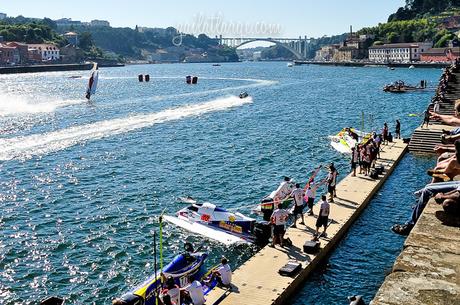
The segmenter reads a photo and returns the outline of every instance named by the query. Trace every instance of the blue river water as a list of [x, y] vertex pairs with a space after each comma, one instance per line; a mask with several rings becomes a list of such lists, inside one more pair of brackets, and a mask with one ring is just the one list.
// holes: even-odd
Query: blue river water
[[[401, 119], [403, 136], [409, 136], [421, 119], [407, 114], [424, 112], [433, 91], [394, 95], [382, 92], [382, 85], [400, 79], [414, 84], [425, 78], [433, 87], [442, 72], [437, 69], [402, 69], [301, 66], [287, 68], [285, 63], [231, 63], [216, 67], [206, 64], [147, 65], [100, 69], [99, 89], [92, 102], [87, 103], [83, 97], [89, 72], [64, 72], [0, 76], [0, 304], [32, 304], [48, 295], [67, 296], [69, 304], [106, 304], [153, 273], [153, 232], [158, 230], [158, 217], [164, 209], [170, 215], [184, 206], [177, 197], [189, 195], [201, 201], [209, 201], [227, 208], [239, 208], [242, 213], [250, 213], [250, 207], [276, 187], [284, 174], [301, 181], [308, 179], [309, 172], [319, 164], [334, 161], [343, 177], [348, 171], [348, 159], [330, 148], [328, 137], [348, 125], [378, 130], [386, 120], [393, 131], [396, 118]], [[422, 173], [434, 160], [407, 155], [390, 178], [324, 265], [319, 267], [293, 300], [293, 304], [344, 304], [348, 294], [359, 293], [371, 300], [400, 250], [404, 239], [389, 232], [391, 224], [405, 220], [413, 202], [412, 191], [428, 182]], [[249, 247], [226, 247], [167, 225], [164, 234], [165, 261], [172, 258], [187, 240], [204, 247], [210, 254], [209, 267], [225, 253], [233, 266], [241, 264], [256, 250]], [[198, 85], [185, 85], [185, 75], [199, 75]], [[137, 74], [150, 74], [150, 83], [138, 83]], [[236, 96], [244, 89], [252, 97], [243, 101]]]

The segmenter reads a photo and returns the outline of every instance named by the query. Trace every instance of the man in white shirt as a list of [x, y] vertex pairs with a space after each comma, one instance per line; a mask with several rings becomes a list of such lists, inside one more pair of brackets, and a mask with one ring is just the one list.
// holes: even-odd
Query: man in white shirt
[[326, 199], [326, 195], [322, 195], [320, 206], [320, 211], [317, 219], [316, 226], [316, 231], [315, 236], [319, 236], [319, 229], [322, 225], [324, 229], [322, 234], [320, 235], [322, 236], [326, 236], [326, 232], [328, 224], [329, 217], [330, 211], [330, 205]]
[[282, 205], [283, 204], [279, 203], [277, 208], [273, 213], [271, 217], [271, 222], [274, 226], [273, 230], [272, 247], [279, 243], [282, 248], [285, 245], [283, 244], [285, 229], [285, 225], [287, 220], [289, 216], [289, 214], [286, 210], [282, 209]]
[[295, 189], [291, 192], [290, 197], [294, 198], [294, 212], [293, 210], [294, 218], [294, 222], [292, 226], [294, 228], [296, 228], [296, 223], [298, 215], [302, 216], [301, 217], [301, 222], [299, 223], [305, 225], [304, 220], [303, 210], [304, 204], [303, 199], [304, 193], [303, 189], [300, 188], [300, 184], [298, 182], [295, 186]]
[[228, 263], [228, 261], [224, 256], [221, 260], [221, 265], [214, 270], [212, 272], [211, 281], [214, 277], [215, 278], [219, 284], [219, 285], [228, 287], [231, 283], [232, 277], [232, 272], [231, 268]]
[[312, 216], [314, 215], [313, 210], [314, 203], [316, 195], [317, 190], [319, 187], [327, 182], [327, 178], [326, 178], [321, 181], [317, 183], [313, 183], [313, 181], [312, 181], [308, 183], [306, 192], [304, 198], [307, 203], [307, 205], [309, 209], [308, 215]]
[[205, 304], [205, 300], [203, 291], [203, 287], [199, 281], [195, 280], [191, 282], [191, 284], [184, 288], [184, 289], [186, 293], [190, 299], [193, 305], [201, 305]]

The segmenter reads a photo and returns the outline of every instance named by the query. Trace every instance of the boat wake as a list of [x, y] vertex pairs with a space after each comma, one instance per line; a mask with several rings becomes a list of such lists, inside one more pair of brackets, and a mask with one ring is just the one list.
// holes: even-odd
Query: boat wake
[[[198, 96], [202, 96], [210, 94], [221, 93], [241, 90], [251, 88], [270, 86], [278, 83], [278, 81], [261, 79], [245, 78], [218, 77], [200, 77], [201, 80], [214, 80], [233, 81], [250, 82], [249, 84], [245, 84], [223, 88], [206, 90], [175, 94], [165, 95], [159, 95], [151, 97], [154, 101], [160, 101], [175, 98]], [[166, 80], [174, 79], [180, 81], [184, 81], [184, 77], [180, 76], [150, 76], [150, 80], [159, 79], [168, 79]], [[102, 79], [112, 80], [116, 79], [135, 79], [132, 77], [121, 77], [103, 76], [99, 78]], [[145, 99], [144, 97], [138, 101], [144, 103]], [[132, 103], [134, 99], [129, 99], [129, 102]]]
[[168, 109], [155, 113], [131, 116], [126, 118], [122, 118], [102, 121], [85, 125], [81, 125], [47, 133], [24, 136], [12, 138], [7, 138], [0, 139], [0, 160], [23, 159], [27, 159], [37, 155], [42, 155], [64, 149], [85, 141], [101, 139], [107, 137], [139, 129], [166, 122], [183, 119], [188, 117], [197, 116], [213, 112], [226, 110], [232, 108], [241, 106], [245, 104], [252, 103], [252, 98], [241, 99], [235, 96], [217, 99], [203, 103], [184, 106]]
[[216, 93], [220, 93], [251, 88], [261, 87], [273, 85], [279, 82], [271, 80], [255, 79], [233, 78], [208, 78], [204, 77], [200, 79], [224, 80], [245, 81], [252, 82], [252, 84], [247, 84], [236, 86], [229, 87], [225, 88], [213, 89], [201, 91], [184, 93], [180, 94], [167, 95], [163, 96], [154, 96], [152, 100], [159, 101], [171, 98], [175, 98], [195, 96], [201, 96]]
[[33, 96], [16, 96], [8, 94], [2, 94], [0, 97], [0, 117], [5, 117], [21, 115], [26, 114], [32, 114], [51, 113], [56, 111], [56, 109], [73, 105], [82, 103], [84, 100], [71, 99], [67, 100], [56, 100], [50, 101], [49, 99], [32, 97]]

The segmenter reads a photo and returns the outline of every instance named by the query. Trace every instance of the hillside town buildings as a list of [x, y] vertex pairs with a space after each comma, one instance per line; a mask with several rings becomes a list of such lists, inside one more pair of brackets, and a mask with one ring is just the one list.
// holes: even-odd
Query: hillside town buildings
[[369, 49], [369, 60], [373, 62], [405, 62], [420, 61], [421, 57], [421, 54], [425, 52], [432, 47], [432, 42], [417, 42], [415, 43], [399, 43], [387, 44], [372, 46]]

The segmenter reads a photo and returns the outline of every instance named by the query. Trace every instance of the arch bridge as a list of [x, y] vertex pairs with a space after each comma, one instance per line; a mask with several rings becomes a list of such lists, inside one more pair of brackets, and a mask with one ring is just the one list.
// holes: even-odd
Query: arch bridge
[[234, 38], [236, 37], [225, 37], [219, 36], [217, 38], [220, 45], [226, 45], [230, 47], [237, 48], [250, 43], [258, 41], [263, 41], [273, 43], [279, 46], [283, 47], [291, 52], [297, 59], [301, 60], [305, 60], [307, 57], [309, 44], [310, 40], [305, 35], [302, 39], [301, 35], [297, 38], [280, 38], [242, 37]]

